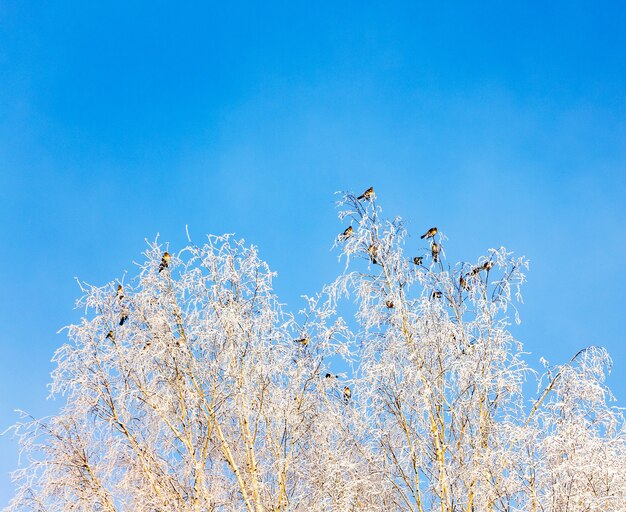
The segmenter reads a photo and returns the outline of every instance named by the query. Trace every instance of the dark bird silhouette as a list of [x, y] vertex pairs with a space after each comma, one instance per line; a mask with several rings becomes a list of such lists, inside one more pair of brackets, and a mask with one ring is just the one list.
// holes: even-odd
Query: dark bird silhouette
[[114, 341], [115, 339], [115, 335], [113, 331], [111, 330], [107, 333], [106, 339], [110, 339]]
[[122, 301], [124, 298], [124, 293], [123, 288], [121, 284], [118, 284], [117, 289], [116, 296], [119, 301]]
[[422, 265], [423, 259], [423, 257], [419, 256], [417, 256], [413, 258], [413, 263], [416, 265]]
[[431, 250], [432, 258], [435, 263], [438, 262], [438, 259], [440, 251], [440, 247], [437, 243], [433, 241], [431, 248]]
[[298, 339], [292, 340], [296, 343], [299, 344], [304, 347], [308, 346], [310, 339], [306, 336], [303, 337]]
[[340, 236], [339, 234], [339, 240], [341, 241], [345, 240], [351, 236], [352, 236], [354, 231], [353, 230], [352, 226], [348, 226]]
[[326, 373], [325, 378], [331, 378], [332, 376], [332, 374], [328, 373]]
[[489, 260], [483, 264], [483, 269], [487, 271], [491, 270], [492, 269], [494, 265], [493, 261]]
[[460, 276], [460, 280], [459, 280], [461, 288], [467, 290], [470, 288], [468, 283], [464, 277], [462, 276]]
[[377, 264], [379, 263], [377, 259], [378, 250], [376, 246], [372, 244], [368, 248], [368, 253], [370, 257], [370, 259], [373, 264]]
[[128, 319], [129, 313], [128, 309], [124, 308], [123, 308], [120, 315], [119, 325], [122, 326]]
[[432, 227], [434, 228], [430, 228], [427, 232], [423, 234], [420, 238], [423, 239], [431, 238], [435, 236], [437, 232], [437, 227]]
[[361, 195], [356, 199], [359, 200], [364, 199], [368, 200], [371, 200], [374, 196], [374, 188], [372, 187], [370, 187]]
[[440, 291], [433, 291], [431, 297], [435, 299], [441, 298], [442, 296], [442, 292]]
[[159, 273], [166, 268], [168, 268], [171, 260], [171, 256], [168, 252], [164, 252], [161, 261], [159, 268]]
[[352, 393], [350, 387], [346, 386], [345, 385], [343, 392], [343, 397], [346, 402], [347, 402], [351, 399]]

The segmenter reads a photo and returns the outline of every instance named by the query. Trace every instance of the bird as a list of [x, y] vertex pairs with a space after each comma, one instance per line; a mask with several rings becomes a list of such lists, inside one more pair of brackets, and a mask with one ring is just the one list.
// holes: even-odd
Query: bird
[[298, 339], [293, 340], [295, 344], [296, 343], [297, 343], [304, 347], [308, 346], [310, 339], [306, 336], [303, 337]]
[[117, 289], [116, 295], [118, 300], [121, 301], [122, 301], [124, 297], [124, 293], [123, 288], [121, 284], [118, 284]]
[[339, 234], [339, 240], [342, 241], [347, 239], [348, 238], [352, 235], [354, 231], [352, 227], [353, 226], [348, 226], [340, 236]]
[[351, 387], [345, 386], [343, 392], [343, 397], [346, 402], [347, 402], [350, 400], [352, 393], [352, 392], [350, 388]]
[[467, 290], [469, 290], [469, 285], [465, 278], [461, 275], [459, 280], [461, 288]]
[[113, 331], [111, 330], [107, 333], [106, 339], [110, 339], [114, 341], [115, 339], [115, 335]]
[[331, 378], [332, 376], [332, 374], [330, 373], [326, 373], [325, 378]]
[[461, 352], [463, 354], [471, 353], [476, 347], [476, 340], [471, 340], [470, 342], [465, 344], [466, 345], [462, 347]]
[[368, 247], [368, 253], [370, 257], [370, 259], [373, 264], [377, 264], [379, 263], [376, 257], [378, 253], [378, 251], [377, 247], [373, 244]]
[[159, 268], [159, 273], [166, 268], [168, 268], [171, 260], [171, 256], [168, 252], [164, 252], [161, 261]]
[[485, 261], [482, 268], [488, 271], [492, 269], [494, 265], [493, 261], [489, 260], [487, 261]]
[[437, 227], [432, 227], [434, 228], [431, 228], [425, 233], [420, 237], [421, 239], [430, 238], [434, 237], [437, 233]]
[[438, 258], [440, 251], [440, 247], [437, 243], [433, 241], [431, 248], [431, 252], [434, 263], [438, 262]]
[[121, 311], [119, 323], [120, 326], [122, 326], [126, 321], [128, 319], [129, 313], [128, 309], [124, 308]]
[[413, 263], [416, 265], [422, 265], [423, 257], [419, 256], [417, 256], [413, 258]]
[[437, 299], [442, 297], [442, 292], [440, 291], [433, 291], [431, 297]]
[[390, 309], [393, 308], [394, 308], [394, 304], [392, 300], [388, 299], [387, 299], [385, 303], [386, 307]]
[[361, 195], [356, 199], [359, 200], [364, 199], [368, 200], [371, 200], [374, 196], [374, 188], [372, 187], [370, 187]]

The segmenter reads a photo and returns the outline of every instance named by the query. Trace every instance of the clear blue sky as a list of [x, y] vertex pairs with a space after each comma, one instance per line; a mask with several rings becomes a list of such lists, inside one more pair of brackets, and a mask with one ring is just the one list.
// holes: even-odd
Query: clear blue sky
[[[404, 216], [413, 235], [435, 224], [449, 236], [447, 251], [452, 258], [474, 259], [486, 248], [503, 245], [532, 260], [520, 327], [516, 331], [535, 365], [541, 355], [558, 364], [589, 343], [607, 346], [616, 362], [610, 382], [622, 405], [626, 405], [626, 336], [623, 329], [626, 292], [626, 10], [621, 2], [449, 2], [442, 8], [431, 2], [227, 2], [210, 8], [205, 1], [180, 6], [170, 2], [52, 2], [0, 1], [0, 225], [2, 294], [0, 313], [0, 431], [15, 421], [18, 406], [40, 416], [54, 412], [59, 403], [45, 400], [53, 351], [65, 340], [56, 331], [79, 316], [72, 306], [79, 293], [74, 276], [99, 285], [134, 269], [132, 263], [157, 232], [176, 249], [184, 242], [186, 223], [195, 239], [206, 233], [234, 232], [255, 244], [279, 275], [276, 286], [283, 299], [296, 306], [298, 294], [317, 290], [340, 269], [329, 246], [340, 227], [333, 205], [335, 190], [361, 190], [373, 184], [387, 214]], [[15, 440], [0, 437], [0, 508], [11, 494], [6, 472], [16, 464]]]

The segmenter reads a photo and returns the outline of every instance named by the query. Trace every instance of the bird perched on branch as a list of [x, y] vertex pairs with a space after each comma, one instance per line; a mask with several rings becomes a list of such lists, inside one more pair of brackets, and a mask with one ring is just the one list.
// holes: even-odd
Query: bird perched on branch
[[121, 302], [124, 298], [124, 293], [123, 288], [121, 284], [118, 284], [117, 289], [116, 295], [117, 299]]
[[489, 260], [485, 261], [482, 265], [472, 268], [468, 275], [473, 276], [478, 275], [481, 271], [485, 270], [488, 271], [492, 269], [494, 265], [493, 261]]
[[388, 299], [387, 299], [385, 303], [386, 307], [389, 309], [394, 308], [394, 304], [392, 300]]
[[122, 308], [120, 315], [119, 325], [121, 326], [127, 321], [129, 314], [129, 312], [127, 308]]
[[113, 342], [115, 339], [115, 335], [113, 331], [111, 330], [107, 333], [106, 339], [111, 339]]
[[465, 278], [461, 275], [459, 281], [460, 285], [462, 289], [469, 290], [469, 285]]
[[373, 264], [377, 264], [379, 263], [376, 257], [378, 253], [378, 251], [377, 247], [373, 244], [368, 247], [368, 253], [370, 257], [370, 259]]
[[416, 265], [422, 265], [423, 259], [423, 257], [419, 256], [419, 257], [417, 256], [413, 258], [413, 263]]
[[159, 268], [159, 273], [166, 268], [168, 268], [171, 260], [171, 256], [168, 252], [164, 252], [161, 261]]
[[346, 402], [347, 402], [351, 399], [352, 393], [350, 387], [346, 386], [345, 385], [343, 392], [343, 397]]
[[432, 227], [434, 228], [431, 228], [419, 238], [423, 239], [427, 238], [426, 239], [434, 237], [437, 233], [437, 227]]
[[370, 187], [361, 195], [356, 199], [359, 200], [363, 200], [361, 199], [371, 200], [374, 196], [374, 188], [372, 187]]
[[306, 336], [293, 340], [295, 343], [299, 344], [304, 347], [308, 346], [310, 339]]
[[345, 229], [343, 233], [338, 236], [340, 237], [338, 237], [340, 241], [346, 240], [348, 238], [353, 235], [354, 230], [353, 230], [352, 226], [347, 226], [349, 227]]
[[441, 298], [442, 296], [442, 292], [440, 291], [433, 291], [431, 297], [435, 299]]
[[437, 243], [433, 241], [431, 248], [431, 252], [434, 263], [438, 262], [438, 259], [440, 251], [440, 247]]

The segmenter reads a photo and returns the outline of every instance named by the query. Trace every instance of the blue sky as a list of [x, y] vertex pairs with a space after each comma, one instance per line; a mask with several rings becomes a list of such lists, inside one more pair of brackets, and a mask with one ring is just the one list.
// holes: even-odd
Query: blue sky
[[[535, 365], [541, 356], [562, 363], [586, 344], [607, 346], [615, 361], [609, 382], [622, 405], [626, 405], [626, 341], [623, 328], [626, 281], [626, 30], [626, 9], [618, 2], [451, 2], [443, 6], [412, 2], [231, 2], [220, 5], [193, 1], [184, 6], [163, 2], [56, 2], [0, 1], [0, 239], [2, 243], [0, 330], [0, 431], [14, 422], [18, 406], [38, 416], [53, 413], [60, 403], [45, 400], [53, 351], [65, 340], [56, 330], [80, 317], [73, 305], [79, 293], [74, 276], [99, 285], [130, 271], [146, 245], [157, 233], [175, 249], [184, 243], [186, 224], [195, 239], [206, 233], [233, 232], [260, 247], [261, 254], [279, 274], [275, 287], [284, 300], [296, 306], [299, 294], [315, 292], [341, 268], [329, 249], [340, 226], [333, 204], [335, 190], [361, 190], [373, 184], [386, 213], [404, 217], [413, 236], [408, 245], [418, 247], [418, 234], [434, 224], [448, 235], [448, 256], [471, 261], [488, 248], [503, 245], [531, 259], [520, 328], [515, 329]], [[18, 460], [14, 439], [0, 437], [0, 507], [11, 495], [7, 473]]]

